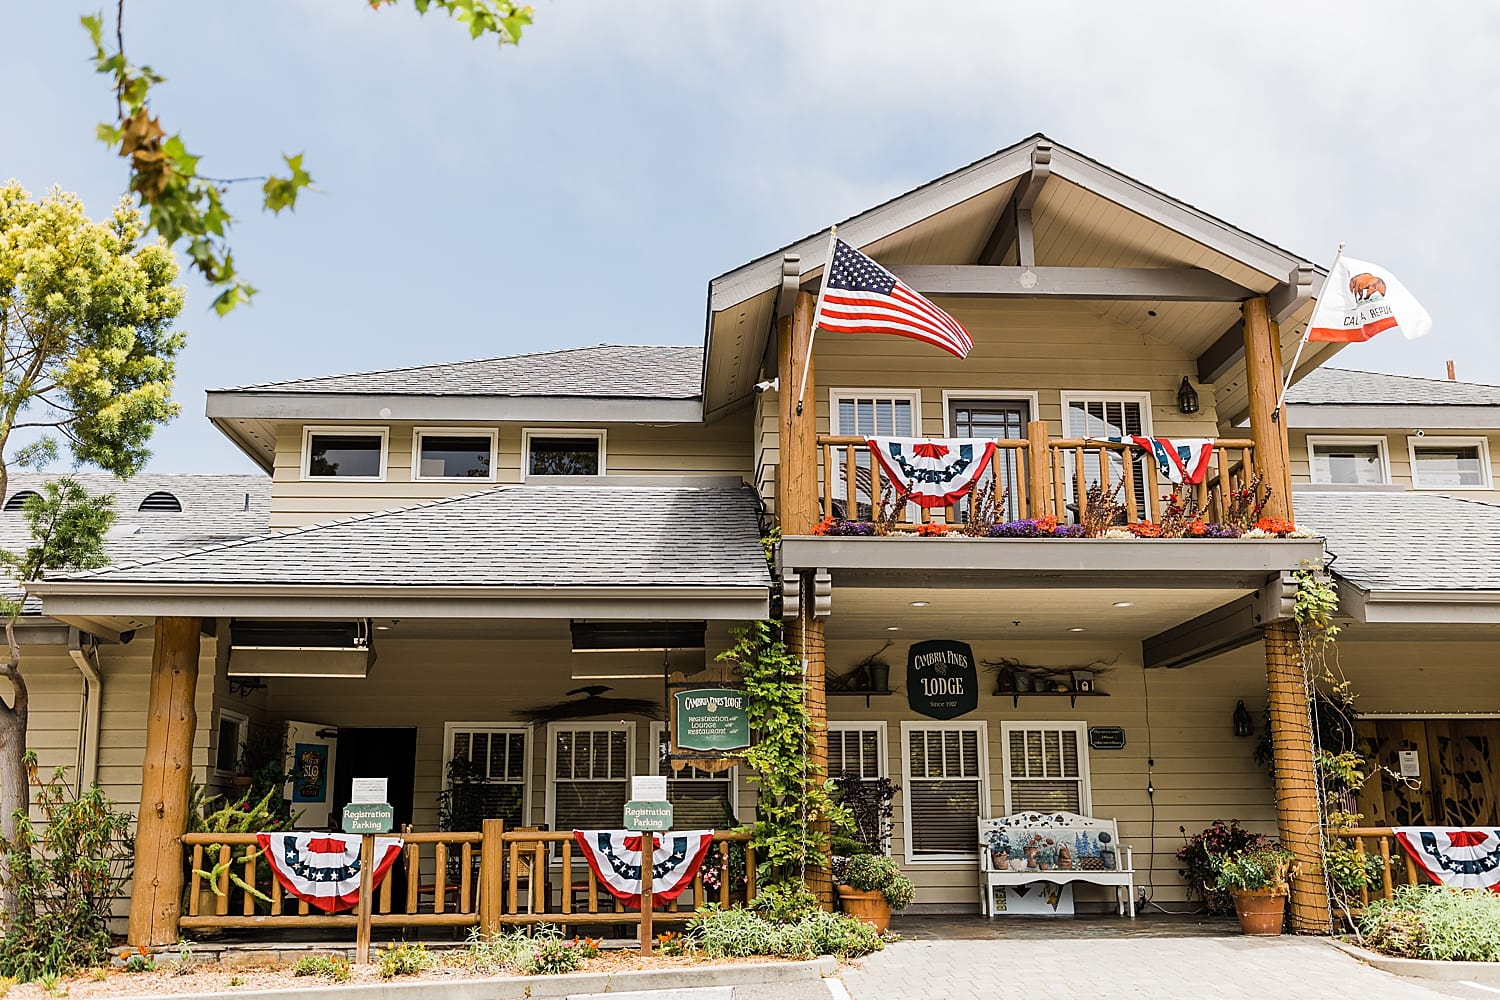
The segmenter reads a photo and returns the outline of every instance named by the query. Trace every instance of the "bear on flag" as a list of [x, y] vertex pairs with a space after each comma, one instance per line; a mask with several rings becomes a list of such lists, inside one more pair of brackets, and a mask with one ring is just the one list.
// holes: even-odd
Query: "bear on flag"
[[1315, 342], [1364, 342], [1387, 330], [1397, 329], [1408, 339], [1417, 339], [1428, 334], [1432, 327], [1431, 317], [1405, 287], [1387, 270], [1377, 265], [1347, 257], [1340, 254], [1329, 274], [1310, 320], [1306, 339]]

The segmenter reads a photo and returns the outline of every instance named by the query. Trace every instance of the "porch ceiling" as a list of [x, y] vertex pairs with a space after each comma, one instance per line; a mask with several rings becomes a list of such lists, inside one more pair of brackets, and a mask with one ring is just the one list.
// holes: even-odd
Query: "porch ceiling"
[[836, 578], [831, 617], [827, 618], [826, 633], [830, 638], [891, 639], [899, 643], [937, 637], [952, 637], [967, 640], [1051, 640], [1059, 642], [1112, 640], [1137, 642], [1239, 598], [1250, 591], [1237, 588], [1203, 589], [1162, 589], [1127, 586], [1048, 591], [1030, 589], [944, 588], [917, 585], [903, 588], [839, 587]]

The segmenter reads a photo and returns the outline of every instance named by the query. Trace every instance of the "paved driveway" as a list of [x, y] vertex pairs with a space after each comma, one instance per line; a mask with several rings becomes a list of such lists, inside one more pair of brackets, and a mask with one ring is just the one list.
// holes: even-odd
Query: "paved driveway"
[[1320, 1000], [1432, 1000], [1460, 995], [1482, 1000], [1495, 994], [1459, 984], [1437, 984], [1395, 977], [1368, 967], [1321, 941], [1295, 938], [1259, 939], [1232, 937], [1016, 940], [1009, 939], [901, 941], [843, 971], [843, 983], [853, 1000], [917, 998], [924, 1000], [996, 1000], [1005, 996], [1026, 1000], [1074, 1000], [1078, 998], [1140, 998], [1144, 1000], [1206, 1000], [1210, 998], [1316, 998]]

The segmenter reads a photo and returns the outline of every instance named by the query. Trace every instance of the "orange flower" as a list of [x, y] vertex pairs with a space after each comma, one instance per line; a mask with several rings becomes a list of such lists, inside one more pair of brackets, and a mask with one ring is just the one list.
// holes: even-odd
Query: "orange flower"
[[1295, 530], [1295, 526], [1292, 521], [1281, 518], [1267, 517], [1259, 520], [1254, 524], [1255, 529], [1282, 537]]
[[1126, 525], [1126, 529], [1138, 537], [1147, 538], [1155, 538], [1160, 537], [1160, 527], [1149, 521], [1140, 521]]
[[1207, 527], [1206, 523], [1199, 520], [1195, 520], [1188, 525], [1187, 533], [1193, 536], [1198, 537], [1205, 535], [1207, 531]]
[[818, 536], [827, 535], [837, 525], [838, 520], [830, 515], [822, 519], [812, 528], [811, 533]]
[[1038, 531], [1043, 534], [1051, 534], [1056, 530], [1058, 523], [1056, 516], [1048, 514], [1035, 519]]
[[948, 531], [948, 526], [944, 524], [936, 522], [932, 522], [919, 525], [917, 529], [918, 536], [926, 537], [941, 536], [945, 535]]

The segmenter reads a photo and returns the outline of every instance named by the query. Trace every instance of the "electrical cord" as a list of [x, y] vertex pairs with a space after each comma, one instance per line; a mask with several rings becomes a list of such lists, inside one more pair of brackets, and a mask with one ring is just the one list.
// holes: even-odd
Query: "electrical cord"
[[1188, 915], [1202, 912], [1202, 908], [1197, 906], [1186, 909], [1173, 909], [1155, 901], [1154, 868], [1156, 831], [1156, 809], [1154, 799], [1154, 749], [1150, 707], [1149, 668], [1143, 667], [1142, 673], [1145, 723], [1148, 757], [1147, 762], [1148, 770], [1146, 790], [1149, 813], [1149, 842], [1147, 876], [1146, 886], [1141, 888], [1137, 906], [1138, 911], [1150, 907], [1168, 915]]

